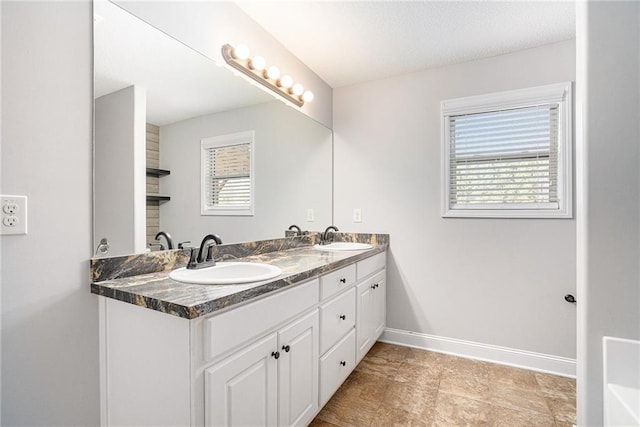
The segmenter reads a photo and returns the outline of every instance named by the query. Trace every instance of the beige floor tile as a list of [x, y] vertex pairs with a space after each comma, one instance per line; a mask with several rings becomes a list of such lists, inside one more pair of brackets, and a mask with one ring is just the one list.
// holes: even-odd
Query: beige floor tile
[[377, 341], [366, 356], [379, 357], [391, 361], [399, 362], [404, 360], [410, 348], [401, 346], [378, 342]]
[[377, 343], [322, 410], [311, 425], [315, 427], [376, 426], [468, 426], [523, 427], [570, 427], [575, 417], [575, 380], [547, 374], [536, 373], [521, 369], [508, 367], [427, 351], [381, 343]]
[[575, 400], [576, 388], [576, 379], [547, 374], [535, 372], [534, 375], [542, 391], [546, 394], [552, 394], [558, 396], [571, 397]]
[[405, 362], [413, 365], [429, 367], [442, 367], [441, 354], [434, 352], [418, 349], [412, 348], [408, 348], [404, 361]]
[[483, 375], [478, 375], [467, 372], [458, 372], [446, 366], [441, 375], [439, 391], [446, 393], [464, 397], [489, 403], [491, 396], [488, 379]]
[[402, 362], [394, 361], [390, 361], [386, 359], [374, 356], [367, 356], [356, 366], [356, 370], [380, 376], [386, 378], [393, 378], [400, 366]]
[[575, 399], [565, 399], [560, 397], [550, 396], [545, 396], [548, 405], [550, 409], [552, 414], [557, 422], [569, 423], [573, 423], [575, 421], [576, 413], [576, 404]]
[[344, 393], [347, 399], [352, 399], [357, 398], [362, 400], [373, 401], [382, 401], [389, 382], [388, 380], [381, 376], [361, 371], [354, 371], [344, 383], [340, 391]]
[[400, 409], [418, 416], [423, 414], [425, 410], [434, 407], [437, 394], [437, 386], [432, 389], [416, 387], [403, 383], [390, 381], [382, 401], [387, 406], [393, 408]]
[[402, 363], [396, 372], [394, 377], [392, 378], [394, 381], [412, 384], [419, 386], [438, 387], [442, 370], [441, 366], [419, 366], [407, 363]]
[[367, 426], [371, 424], [378, 409], [379, 405], [374, 402], [348, 400], [343, 398], [332, 398], [320, 412], [316, 418], [322, 421], [330, 423], [340, 427], [353, 427]]
[[432, 418], [425, 418], [404, 410], [388, 406], [382, 403], [375, 416], [371, 425], [383, 427], [390, 426], [399, 426], [430, 427], [432, 424]]
[[309, 427], [337, 427], [336, 424], [333, 424], [322, 420], [316, 417], [309, 425]]
[[439, 392], [436, 401], [433, 427], [440, 427], [463, 426], [490, 426], [490, 418], [491, 406], [487, 403], [478, 401], [460, 396]]
[[488, 380], [490, 363], [476, 360], [463, 358], [449, 355], [441, 354], [439, 359], [441, 364], [443, 365], [443, 373], [452, 373], [459, 376], [462, 375], [478, 378], [479, 379]]
[[516, 410], [543, 413], [541, 414], [551, 415], [546, 398], [537, 390], [527, 390], [516, 387], [512, 387], [501, 385], [491, 384], [491, 405]]
[[490, 383], [494, 383], [526, 389], [538, 389], [539, 385], [533, 372], [523, 369], [501, 365], [492, 364], [489, 368], [489, 377]]
[[555, 423], [552, 416], [549, 414], [543, 414], [535, 412], [525, 411], [520, 411], [512, 409], [493, 406], [491, 413], [492, 423], [493, 427], [555, 427]]

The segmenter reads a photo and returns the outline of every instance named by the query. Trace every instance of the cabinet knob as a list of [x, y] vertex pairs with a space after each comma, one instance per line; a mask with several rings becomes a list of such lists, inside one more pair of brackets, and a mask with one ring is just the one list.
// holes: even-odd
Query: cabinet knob
[[282, 351], [283, 350], [288, 353], [290, 350], [290, 346], [288, 345], [286, 345], [282, 347]]
[[344, 284], [345, 282], [346, 284], [346, 277], [345, 279], [344, 277], [339, 280], [339, 281]]
[[339, 318], [343, 320], [346, 320], [346, 315], [342, 314], [344, 315], [340, 315]]
[[277, 351], [273, 352], [272, 351], [271, 356], [274, 357], [275, 359], [279, 359], [280, 355], [281, 354]]
[[375, 286], [373, 287], [378, 288], [379, 286], [379, 284], [377, 283], [373, 285]]
[[375, 283], [374, 285], [373, 283], [370, 287], [371, 289], [375, 289], [376, 287]]
[[344, 367], [345, 365], [346, 367], [346, 361], [340, 361], [340, 365]]

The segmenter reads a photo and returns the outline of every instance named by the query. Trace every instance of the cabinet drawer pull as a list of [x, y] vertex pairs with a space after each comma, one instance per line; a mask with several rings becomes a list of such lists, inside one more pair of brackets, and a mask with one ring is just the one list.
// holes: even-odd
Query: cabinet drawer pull
[[345, 365], [346, 367], [346, 361], [342, 360], [344, 361], [340, 361], [340, 365], [344, 367]]
[[346, 315], [342, 314], [344, 315], [340, 315], [339, 318], [343, 320], [346, 320]]
[[277, 351], [273, 352], [272, 351], [271, 356], [274, 357], [275, 359], [279, 359], [280, 355], [281, 354]]
[[282, 351], [283, 350], [288, 353], [290, 350], [290, 346], [288, 345], [286, 345], [282, 347]]
[[343, 277], [342, 279], [341, 277], [339, 281], [344, 284], [346, 283], [346, 278]]

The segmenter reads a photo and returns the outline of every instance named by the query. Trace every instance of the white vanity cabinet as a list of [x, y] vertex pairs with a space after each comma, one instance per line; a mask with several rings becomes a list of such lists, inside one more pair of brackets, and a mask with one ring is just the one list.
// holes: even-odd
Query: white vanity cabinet
[[383, 331], [385, 324], [385, 253], [380, 253], [314, 279], [225, 310], [190, 320], [100, 296], [101, 425], [173, 425], [191, 426], [280, 425], [307, 425], [348, 376]]
[[386, 325], [386, 271], [385, 267], [386, 261], [384, 253], [368, 258], [358, 263], [358, 284], [356, 288], [357, 302], [357, 326], [356, 331], [357, 351], [357, 362], [359, 363], [383, 332]]
[[212, 426], [306, 425], [318, 410], [318, 310], [316, 309], [277, 332], [271, 334], [246, 347], [239, 350], [220, 362], [205, 370], [205, 426]]

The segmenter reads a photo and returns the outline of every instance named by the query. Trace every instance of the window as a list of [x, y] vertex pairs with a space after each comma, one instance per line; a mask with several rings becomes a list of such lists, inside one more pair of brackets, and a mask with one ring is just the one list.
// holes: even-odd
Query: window
[[572, 218], [571, 144], [571, 82], [479, 96], [442, 101], [443, 197], [442, 204], [444, 217], [547, 218]]
[[254, 197], [254, 175], [253, 171], [254, 131], [201, 139], [201, 215], [253, 215]]

